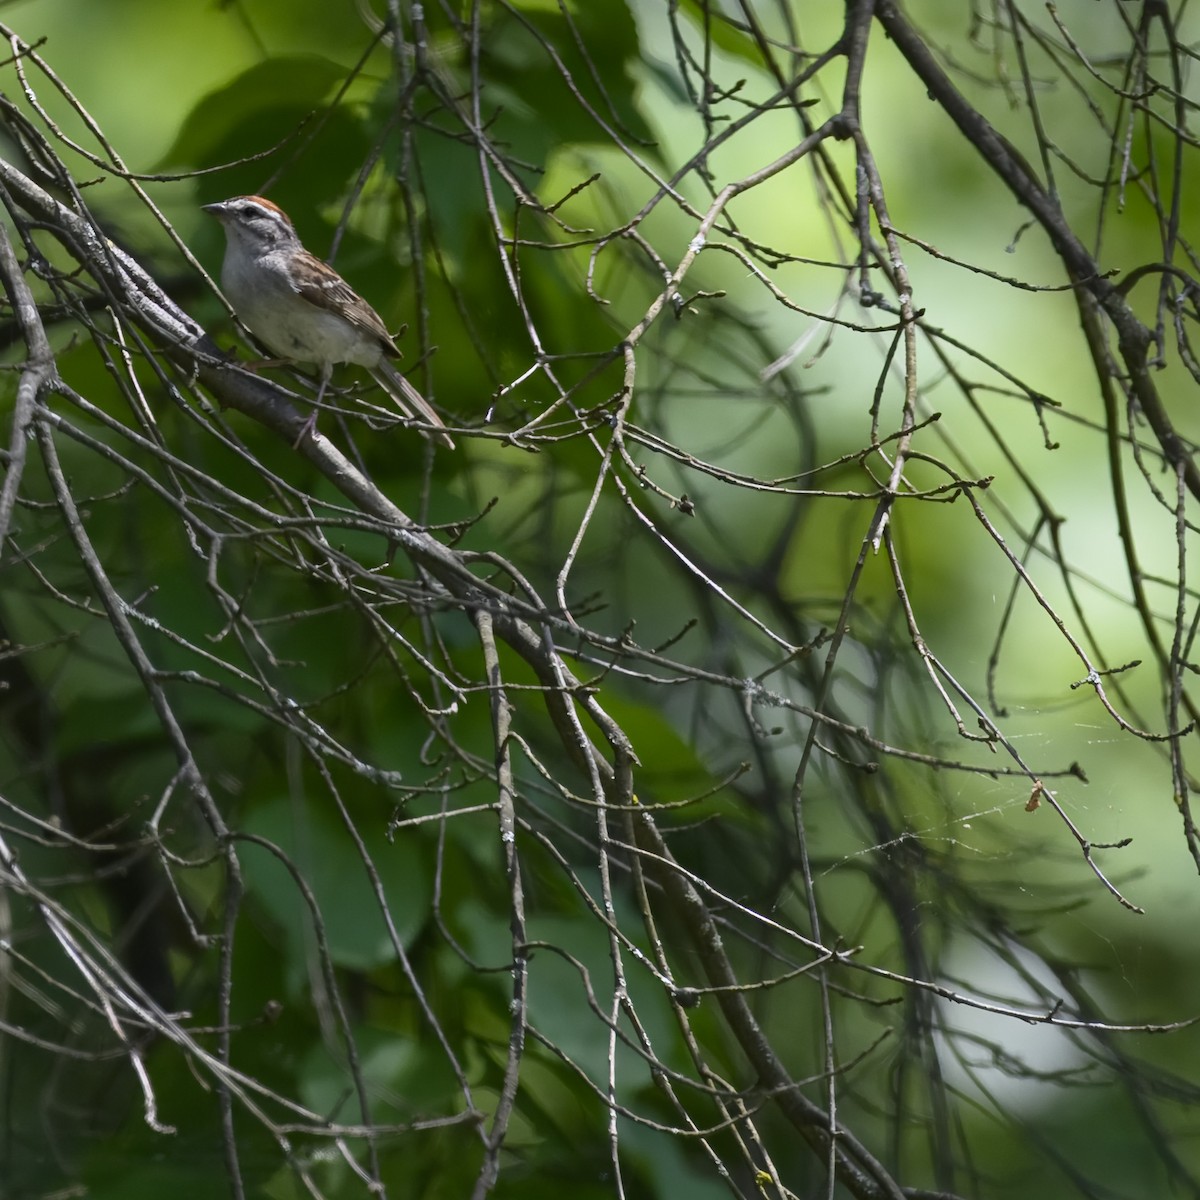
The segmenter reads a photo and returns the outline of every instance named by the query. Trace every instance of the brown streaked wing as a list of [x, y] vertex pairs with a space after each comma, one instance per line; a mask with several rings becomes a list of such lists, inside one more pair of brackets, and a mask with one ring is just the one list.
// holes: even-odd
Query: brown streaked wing
[[401, 357], [400, 351], [396, 348], [389, 332], [376, 312], [327, 264], [314, 258], [312, 265], [314, 272], [314, 280], [301, 279], [296, 288], [299, 296], [319, 308], [342, 315], [352, 325], [378, 338], [389, 357]]

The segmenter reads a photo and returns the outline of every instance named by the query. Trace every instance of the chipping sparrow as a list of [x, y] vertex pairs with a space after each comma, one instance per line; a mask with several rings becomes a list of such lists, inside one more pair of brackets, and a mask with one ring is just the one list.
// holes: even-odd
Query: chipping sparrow
[[[439, 417], [421, 395], [387, 360], [401, 356], [379, 315], [333, 269], [304, 248], [289, 218], [277, 205], [259, 196], [245, 196], [203, 206], [203, 210], [215, 216], [225, 227], [227, 242], [220, 284], [241, 320], [274, 354], [285, 360], [318, 363], [322, 371], [316, 404], [322, 400], [335, 363], [351, 362], [365, 367], [407, 416], [433, 427], [421, 432], [451, 448], [455, 445]], [[296, 445], [315, 428], [319, 408], [314, 410], [297, 437]]]

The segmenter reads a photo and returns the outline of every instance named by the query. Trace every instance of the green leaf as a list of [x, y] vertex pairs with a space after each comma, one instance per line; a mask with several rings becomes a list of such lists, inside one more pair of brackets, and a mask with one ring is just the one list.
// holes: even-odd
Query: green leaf
[[[313, 54], [267, 60], [255, 65], [232, 81], [201, 99], [185, 121], [176, 140], [159, 165], [158, 170], [180, 165], [211, 166], [225, 159], [218, 151], [233, 142], [240, 146], [242, 155], [248, 151], [246, 133], [247, 123], [259, 119], [263, 113], [289, 114], [287, 124], [281, 124], [278, 137], [283, 137], [292, 132], [305, 116], [319, 110], [332, 90], [345, 76], [345, 69], [338, 64]], [[273, 142], [267, 141], [259, 148], [268, 149]]]
[[[325, 809], [282, 798], [273, 799], [249, 814], [244, 827], [278, 846], [308, 883], [319, 910], [321, 925], [335, 964], [365, 970], [395, 962], [395, 952], [365, 865], [357, 847], [344, 825]], [[415, 843], [405, 840], [387, 841], [383, 817], [373, 825], [364, 819], [355, 822], [386, 896], [391, 919], [403, 943], [409, 944], [426, 921], [429, 891], [423, 854]], [[248, 848], [243, 857], [246, 880], [256, 898], [267, 908], [286, 933], [296, 978], [303, 984], [305, 956], [314, 936], [312, 915], [289, 870], [269, 851]]]
[[719, 14], [714, 18], [708, 10], [708, 4], [697, 0], [679, 0], [679, 8], [693, 17], [697, 27], [718, 49], [752, 64], [757, 72], [762, 69], [762, 53], [752, 36], [736, 27]]
[[[490, 101], [502, 108], [506, 118], [501, 127], [505, 137], [511, 139], [518, 156], [539, 163], [561, 145], [612, 144], [613, 134], [641, 154], [657, 156], [652, 133], [641, 113], [632, 84], [632, 68], [642, 66], [636, 26], [627, 4], [613, 0], [604, 4], [531, 5], [522, 5], [524, 21], [497, 21], [484, 42]], [[556, 58], [546, 47], [554, 47]]]

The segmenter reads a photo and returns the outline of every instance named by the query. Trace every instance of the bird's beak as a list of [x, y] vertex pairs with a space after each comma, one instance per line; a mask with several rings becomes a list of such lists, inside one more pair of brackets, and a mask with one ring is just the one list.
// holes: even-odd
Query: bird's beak
[[203, 211], [219, 218], [226, 212], [226, 202], [219, 202], [200, 206]]

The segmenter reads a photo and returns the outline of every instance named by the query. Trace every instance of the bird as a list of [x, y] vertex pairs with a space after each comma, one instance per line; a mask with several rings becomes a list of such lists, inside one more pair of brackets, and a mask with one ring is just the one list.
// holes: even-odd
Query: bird
[[289, 217], [279, 206], [264, 197], [248, 195], [201, 206], [203, 211], [215, 217], [225, 229], [226, 249], [220, 276], [222, 289], [239, 318], [273, 354], [284, 360], [319, 364], [321, 374], [315, 409], [299, 432], [295, 446], [315, 430], [320, 405], [336, 362], [363, 365], [409, 419], [424, 422], [422, 434], [451, 450], [455, 444], [437, 413], [415, 387], [391, 365], [401, 354], [379, 315], [334, 269], [304, 247]]

